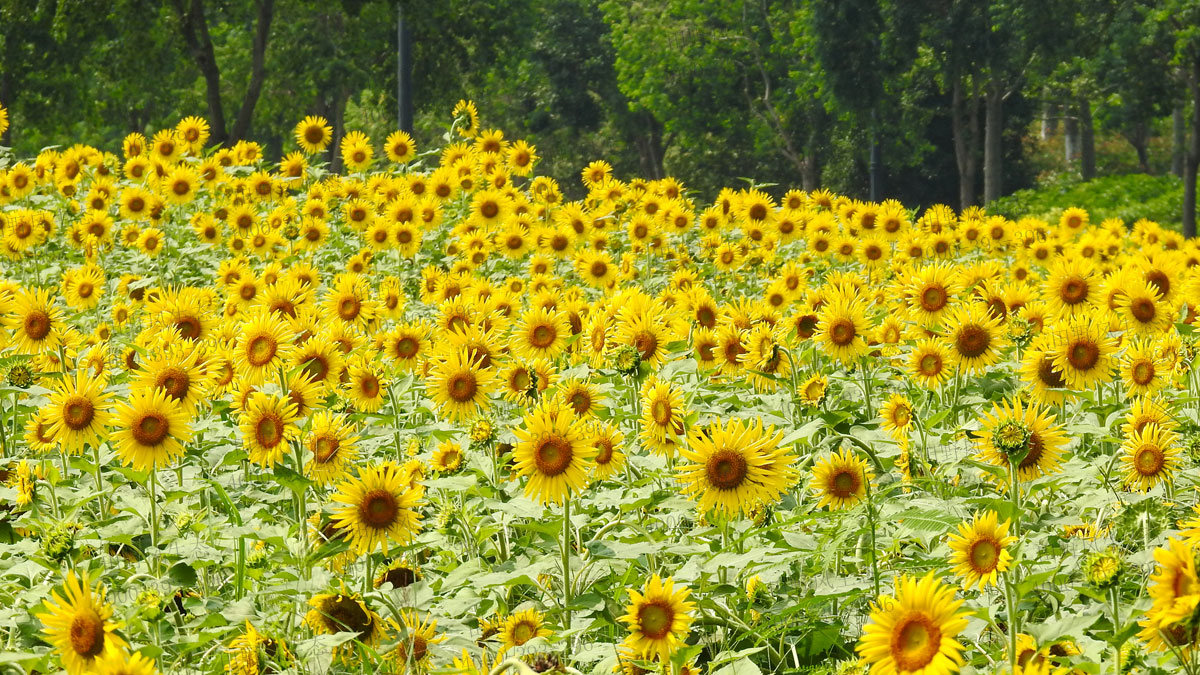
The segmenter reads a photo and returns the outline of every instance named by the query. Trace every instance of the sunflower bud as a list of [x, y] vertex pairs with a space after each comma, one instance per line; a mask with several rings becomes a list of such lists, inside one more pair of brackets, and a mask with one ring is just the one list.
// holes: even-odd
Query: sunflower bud
[[46, 557], [59, 562], [64, 561], [74, 548], [74, 538], [75, 528], [65, 524], [54, 524], [42, 533], [40, 551]]
[[32, 386], [35, 380], [35, 372], [27, 363], [18, 363], [10, 368], [7, 374], [7, 380], [10, 386], [21, 389], [27, 389]]
[[469, 432], [471, 443], [476, 446], [481, 446], [495, 441], [496, 433], [495, 425], [488, 419], [484, 417], [480, 417], [473, 422]]
[[1006, 419], [999, 423], [994, 430], [992, 440], [995, 447], [1006, 455], [1012, 465], [1018, 465], [1029, 453], [1029, 442], [1032, 432], [1028, 425], [1017, 419]]
[[1096, 552], [1089, 555], [1084, 564], [1083, 569], [1087, 581], [1098, 589], [1105, 590], [1115, 587], [1119, 583], [1123, 566], [1123, 562], [1118, 552], [1113, 547], [1101, 552]]
[[157, 590], [151, 589], [147, 589], [139, 593], [137, 597], [138, 614], [142, 617], [149, 620], [155, 620], [163, 616], [163, 597]]
[[612, 355], [611, 362], [612, 367], [621, 374], [630, 377], [635, 377], [639, 372], [641, 361], [641, 356], [639, 351], [631, 345], [623, 345], [616, 350]]
[[1022, 316], [1011, 316], [1007, 323], [1007, 330], [1008, 336], [1013, 344], [1022, 349], [1028, 346], [1034, 336], [1034, 327], [1032, 323]]

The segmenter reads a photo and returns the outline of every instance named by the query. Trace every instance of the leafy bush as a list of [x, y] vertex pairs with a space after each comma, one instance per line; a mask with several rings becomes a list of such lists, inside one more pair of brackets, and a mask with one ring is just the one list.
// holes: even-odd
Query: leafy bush
[[1055, 222], [1066, 207], [1080, 206], [1088, 210], [1094, 223], [1109, 218], [1119, 218], [1129, 224], [1143, 218], [1155, 221], [1167, 227], [1178, 228], [1182, 210], [1182, 181], [1173, 175], [1155, 176], [1135, 173], [1103, 177], [1088, 181], [1073, 179], [1057, 180], [1035, 189], [1021, 190], [993, 202], [987, 208], [988, 212], [1014, 219], [1033, 217]]

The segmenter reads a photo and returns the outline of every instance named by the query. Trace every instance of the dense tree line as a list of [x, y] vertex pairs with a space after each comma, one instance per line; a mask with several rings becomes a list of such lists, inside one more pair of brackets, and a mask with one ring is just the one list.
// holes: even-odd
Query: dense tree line
[[1097, 175], [1096, 133], [1119, 135], [1136, 151], [1141, 171], [1151, 171], [1150, 140], [1155, 134], [1171, 134], [1171, 167], [1185, 179], [1184, 227], [1194, 231], [1200, 124], [1200, 0], [447, 0], [0, 0], [0, 100], [16, 121], [1, 143], [25, 155], [66, 139], [112, 147], [128, 132], [159, 128], [192, 113], [207, 117], [217, 144], [253, 138], [274, 157], [290, 148], [290, 126], [307, 113], [326, 116], [338, 135], [357, 127], [379, 139], [396, 125], [397, 21], [403, 14], [412, 36], [417, 140], [440, 135], [458, 98], [475, 99], [486, 123], [538, 144], [545, 172], [572, 188], [582, 165], [606, 157], [622, 175], [675, 176], [704, 193], [751, 176], [783, 186], [826, 186], [860, 196], [896, 197], [912, 204], [979, 205], [1033, 181], [1024, 141], [1031, 129], [1064, 136], [1066, 153], [1084, 179]]

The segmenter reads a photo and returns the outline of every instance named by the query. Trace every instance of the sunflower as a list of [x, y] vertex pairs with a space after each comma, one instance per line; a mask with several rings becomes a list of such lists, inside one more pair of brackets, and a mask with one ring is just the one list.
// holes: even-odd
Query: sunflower
[[236, 344], [235, 359], [240, 378], [251, 384], [260, 384], [288, 362], [294, 347], [293, 342], [294, 334], [287, 324], [272, 312], [259, 310], [250, 314], [242, 326]]
[[490, 396], [495, 388], [496, 375], [494, 371], [480, 368], [477, 360], [472, 360], [467, 350], [460, 348], [445, 354], [444, 358], [434, 362], [425, 384], [430, 397], [438, 406], [442, 414], [453, 420], [460, 420], [488, 411], [492, 404]]
[[428, 356], [431, 348], [429, 335], [431, 328], [423, 322], [408, 322], [397, 326], [381, 337], [383, 354], [392, 359], [393, 363], [403, 372], [411, 372], [416, 370], [423, 359]]
[[360, 554], [369, 554], [381, 547], [386, 555], [390, 541], [407, 544], [419, 530], [421, 515], [415, 509], [422, 504], [425, 489], [419, 483], [414, 485], [406, 472], [390, 462], [361, 469], [358, 476], [350, 478], [340, 483], [332, 501], [336, 504], [333, 515], [333, 523], [346, 533], [352, 550]]
[[545, 638], [553, 635], [552, 631], [545, 627], [543, 614], [535, 609], [526, 609], [512, 614], [506, 617], [500, 630], [502, 645], [500, 652], [501, 653], [513, 648], [522, 646], [536, 638]]
[[922, 326], [936, 326], [940, 324], [961, 289], [951, 266], [943, 264], [931, 264], [923, 267], [914, 272], [909, 280], [902, 288], [903, 295], [911, 319]]
[[829, 381], [827, 376], [820, 374], [814, 374], [800, 384], [798, 394], [805, 405], [816, 406], [820, 404], [824, 397], [829, 385]]
[[979, 434], [976, 439], [980, 459], [995, 466], [1009, 468], [1013, 459], [1018, 458], [1018, 477], [1025, 482], [1048, 474], [1057, 473], [1060, 469], [1061, 455], [1067, 439], [1061, 425], [1056, 425], [1054, 416], [1036, 404], [1025, 404], [1019, 399], [993, 404], [993, 411], [983, 417]]
[[998, 513], [988, 510], [970, 523], [963, 522], [958, 525], [958, 533], [951, 535], [949, 542], [951, 552], [950, 561], [953, 566], [953, 572], [963, 577], [964, 591], [977, 585], [982, 592], [987, 585], [996, 585], [998, 575], [1007, 571], [1013, 558], [1006, 548], [1018, 539], [1008, 535], [1010, 521], [998, 522]]
[[458, 442], [448, 440], [439, 444], [434, 452], [430, 461], [430, 465], [432, 469], [439, 472], [450, 473], [457, 471], [462, 466], [464, 459], [464, 452], [461, 446]]
[[1173, 322], [1173, 308], [1163, 300], [1157, 288], [1147, 281], [1134, 280], [1127, 284], [1122, 295], [1117, 298], [1117, 312], [1122, 318], [1127, 329], [1133, 333], [1142, 336], [1153, 337], [1167, 330]]
[[1171, 430], [1177, 429], [1179, 425], [1172, 410], [1168, 409], [1164, 403], [1158, 399], [1151, 397], [1136, 397], [1133, 402], [1127, 414], [1125, 423], [1122, 427], [1122, 431], [1128, 436], [1141, 431], [1151, 424], [1155, 424], [1164, 429]]
[[905, 438], [913, 420], [913, 406], [906, 396], [898, 394], [892, 394], [880, 410], [880, 414], [883, 420], [883, 428], [888, 431], [898, 440]]
[[847, 448], [819, 460], [813, 468], [813, 475], [810, 487], [820, 498], [817, 509], [827, 505], [834, 509], [850, 508], [866, 497], [867, 483], [874, 478], [865, 461]]
[[946, 321], [950, 331], [946, 337], [952, 355], [960, 369], [967, 373], [981, 374], [999, 359], [1001, 349], [1003, 345], [1003, 336], [1000, 330], [1000, 321], [989, 313], [985, 304], [974, 302], [956, 310]]
[[929, 339], [924, 339], [917, 342], [908, 358], [908, 374], [915, 382], [928, 389], [934, 389], [947, 380], [950, 374], [953, 355], [952, 350], [939, 340]]
[[348, 465], [352, 464], [357, 456], [359, 437], [355, 435], [355, 427], [342, 416], [323, 410], [313, 415], [309, 430], [305, 435], [304, 442], [312, 457], [305, 466], [305, 474], [314, 481], [322, 485], [328, 485], [344, 475]]
[[852, 364], [870, 351], [867, 342], [870, 328], [861, 299], [851, 291], [846, 293], [835, 293], [820, 308], [818, 314], [818, 326], [814, 338], [820, 344], [825, 352], [842, 364]]
[[387, 138], [384, 145], [386, 154], [390, 161], [399, 164], [404, 164], [410, 162], [416, 155], [416, 144], [410, 135], [406, 131], [398, 130], [391, 133]]
[[333, 131], [325, 117], [315, 116], [307, 116], [294, 127], [294, 136], [300, 148], [307, 154], [313, 154], [321, 152], [328, 146], [332, 139]]
[[596, 451], [593, 461], [593, 477], [597, 480], [606, 480], [616, 475], [625, 465], [627, 458], [622, 449], [624, 441], [624, 436], [616, 426], [609, 422], [594, 421], [589, 428], [592, 444]]
[[626, 614], [618, 619], [627, 624], [630, 634], [624, 643], [631, 647], [636, 657], [648, 659], [656, 658], [663, 664], [669, 663], [673, 654], [683, 646], [693, 620], [692, 612], [697, 608], [688, 598], [691, 589], [683, 587], [676, 589], [673, 578], [663, 579], [655, 573], [641, 590], [627, 589], [630, 599]]
[[311, 608], [305, 615], [305, 622], [316, 634], [354, 633], [357, 640], [371, 646], [387, 635], [384, 623], [380, 616], [368, 607], [358, 595], [336, 594], [318, 594], [310, 599], [309, 604]]
[[652, 369], [657, 368], [665, 362], [667, 354], [667, 346], [673, 339], [674, 333], [655, 309], [645, 309], [633, 311], [628, 306], [622, 308], [618, 315], [619, 319], [618, 327], [614, 339], [614, 344], [631, 346], [637, 349], [641, 361], [648, 364]]
[[1121, 448], [1121, 460], [1124, 470], [1123, 484], [1128, 488], [1147, 492], [1161, 482], [1170, 481], [1178, 468], [1180, 451], [1176, 444], [1178, 436], [1173, 432], [1151, 423], [1127, 437]]
[[479, 116], [477, 108], [473, 101], [465, 100], [460, 100], [453, 108], [451, 115], [454, 120], [454, 127], [459, 135], [465, 138], [473, 138], [479, 133]]
[[716, 509], [729, 516], [747, 512], [758, 505], [775, 503], [789, 486], [794, 475], [791, 470], [793, 457], [778, 450], [779, 437], [773, 427], [763, 429], [760, 422], [749, 424], [739, 419], [731, 419], [723, 425], [718, 422], [703, 428], [693, 429], [686, 446], [680, 448], [681, 455], [691, 463], [676, 467], [676, 480], [683, 484], [683, 493], [697, 501], [701, 511], [706, 512]]
[[515, 324], [509, 344], [511, 350], [520, 357], [527, 359], [543, 358], [552, 361], [566, 349], [566, 340], [571, 334], [566, 315], [562, 312], [552, 311], [543, 307], [535, 307], [526, 311]]
[[210, 378], [206, 373], [207, 362], [200, 360], [200, 350], [184, 344], [171, 349], [159, 352], [152, 352], [149, 358], [142, 364], [134, 382], [137, 387], [165, 389], [168, 396], [180, 404], [188, 415], [195, 413], [199, 400], [206, 394]]
[[654, 377], [649, 377], [641, 388], [641, 431], [639, 435], [644, 444], [657, 453], [672, 457], [678, 448], [684, 431], [684, 410], [681, 390], [672, 383], [661, 381]]
[[512, 430], [518, 441], [513, 450], [514, 467], [517, 473], [528, 478], [524, 494], [543, 503], [562, 503], [574, 492], [581, 492], [587, 483], [586, 469], [598, 451], [589, 441], [586, 427], [574, 415], [571, 410], [553, 402], [544, 402], [524, 417], [521, 428]]
[[1043, 291], [1043, 295], [1052, 312], [1059, 317], [1070, 317], [1089, 314], [1102, 302], [1100, 281], [1092, 263], [1085, 258], [1064, 257], [1059, 259], [1051, 270]]
[[557, 384], [555, 394], [561, 404], [567, 407], [578, 417], [585, 420], [593, 418], [604, 410], [603, 396], [597, 386], [586, 381], [576, 378], [569, 378]]
[[116, 412], [118, 421], [112, 436], [117, 452], [123, 463], [133, 466], [135, 470], [142, 471], [166, 465], [184, 453], [184, 445], [191, 440], [192, 434], [189, 416], [183, 406], [162, 388], [136, 388], [131, 391], [128, 403], [120, 405]]
[[113, 651], [96, 659], [94, 666], [96, 675], [159, 675], [154, 660], [143, 656], [139, 651], [129, 655], [118, 651]]
[[1051, 352], [1055, 368], [1061, 373], [1069, 388], [1079, 391], [1087, 390], [1099, 383], [1110, 381], [1115, 363], [1116, 342], [1109, 336], [1106, 323], [1089, 316], [1078, 316], [1062, 322], [1056, 330]]
[[963, 646], [954, 638], [967, 627], [967, 613], [958, 611], [964, 601], [954, 599], [953, 588], [943, 585], [931, 572], [919, 581], [906, 575], [895, 582], [895, 596], [883, 596], [870, 609], [870, 623], [866, 624], [856, 650], [876, 675], [903, 675], [911, 672], [926, 675], [950, 675], [958, 671], [965, 662], [961, 654]]
[[417, 672], [426, 672], [431, 658], [431, 645], [443, 642], [447, 639], [445, 635], [436, 635], [437, 621], [427, 616], [425, 620], [420, 620], [414, 611], [401, 611], [401, 620], [404, 626], [401, 640], [389, 655], [390, 659], [396, 664], [397, 672], [402, 673], [410, 672], [410, 669]]
[[266, 468], [270, 469], [280, 462], [288, 449], [288, 442], [299, 435], [299, 430], [296, 425], [297, 413], [295, 404], [288, 399], [256, 390], [250, 397], [239, 419], [239, 429], [251, 461]]
[[47, 432], [56, 440], [63, 451], [69, 454], [81, 454], [86, 445], [98, 446], [108, 435], [107, 426], [112, 416], [110, 410], [110, 395], [104, 392], [104, 381], [91, 377], [82, 368], [72, 377], [64, 378], [51, 395], [48, 405], [43, 410], [51, 422]]
[[1031, 389], [1033, 398], [1045, 405], [1063, 403], [1071, 393], [1067, 389], [1067, 382], [1063, 375], [1054, 365], [1053, 336], [1049, 334], [1040, 334], [1023, 353], [1020, 369], [1021, 378]]
[[63, 333], [67, 328], [61, 309], [55, 306], [47, 290], [21, 288], [16, 294], [10, 310], [4, 318], [4, 327], [13, 332], [9, 338], [19, 354], [38, 355], [56, 351], [61, 343]]
[[106, 588], [100, 584], [93, 592], [86, 569], [79, 578], [73, 571], [68, 573], [62, 588], [64, 595], [52, 590], [49, 599], [42, 602], [48, 611], [35, 615], [43, 624], [44, 638], [57, 649], [65, 670], [72, 675], [95, 671], [99, 660], [123, 653], [127, 645], [115, 632], [122, 625], [111, 621], [113, 606], [105, 602]]
[[381, 409], [388, 396], [388, 385], [384, 378], [377, 361], [363, 358], [353, 359], [346, 372], [348, 378], [345, 386], [347, 395], [356, 409], [363, 412], [372, 413]]
[[1190, 623], [1200, 603], [1200, 578], [1197, 574], [1195, 547], [1180, 539], [1170, 538], [1165, 548], [1161, 547], [1155, 549], [1154, 556], [1157, 566], [1154, 574], [1150, 577], [1149, 594], [1153, 605], [1139, 625], [1143, 628], [1137, 635], [1150, 649], [1160, 651], [1192, 643], [1196, 636], [1196, 629]]
[[757, 391], [774, 391], [780, 381], [786, 381], [791, 374], [792, 364], [791, 358], [784, 353], [780, 338], [781, 329], [766, 323], [761, 323], [744, 335], [745, 353], [740, 356], [743, 363], [743, 371]]
[[1119, 368], [1128, 396], [1145, 396], [1154, 394], [1170, 382], [1171, 373], [1165, 361], [1159, 356], [1154, 347], [1149, 341], [1134, 339], [1129, 341], [1127, 350], [1121, 359]]

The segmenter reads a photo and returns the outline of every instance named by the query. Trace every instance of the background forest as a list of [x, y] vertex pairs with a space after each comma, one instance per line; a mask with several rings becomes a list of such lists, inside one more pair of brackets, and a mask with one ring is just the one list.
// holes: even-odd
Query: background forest
[[[1193, 0], [806, 0], [769, 2], [748, 0], [339, 0], [0, 0], [0, 100], [16, 121], [0, 142], [27, 156], [63, 137], [113, 149], [126, 133], [168, 127], [185, 115], [204, 115], [213, 126], [214, 143], [256, 139], [278, 158], [299, 111], [328, 117], [337, 136], [358, 128], [378, 141], [397, 125], [397, 20], [403, 15], [412, 39], [416, 139], [439, 137], [448, 111], [460, 97], [476, 100], [487, 125], [532, 141], [545, 159], [538, 172], [555, 177], [577, 199], [579, 170], [594, 158], [606, 158], [621, 175], [675, 176], [706, 197], [751, 175], [784, 187], [827, 187], [856, 197], [897, 198], [913, 206], [946, 203], [960, 208], [992, 201], [1022, 188], [1052, 186], [1057, 206], [1078, 182], [1104, 175], [1153, 174], [1100, 184], [1087, 201], [1104, 218], [1107, 204], [1151, 204], [1149, 215], [1179, 224], [1184, 192], [1178, 180], [1200, 164], [1200, 116], [1194, 112], [1200, 61], [1200, 5]], [[991, 209], [1013, 216], [1039, 210], [1034, 195], [1002, 201]], [[871, 196], [872, 157], [879, 169]]]

